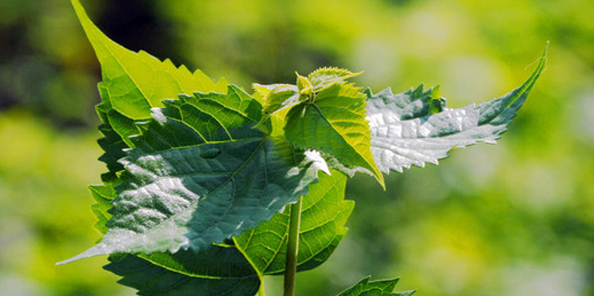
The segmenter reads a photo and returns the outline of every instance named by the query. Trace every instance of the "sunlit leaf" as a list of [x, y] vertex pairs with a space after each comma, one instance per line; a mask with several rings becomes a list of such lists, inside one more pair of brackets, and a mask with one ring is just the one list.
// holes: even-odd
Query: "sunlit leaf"
[[439, 159], [448, 156], [448, 151], [455, 147], [464, 147], [478, 142], [495, 143], [525, 101], [533, 86], [544, 69], [546, 60], [544, 55], [531, 77], [520, 87], [501, 97], [477, 105], [473, 104], [459, 109], [445, 108], [445, 100], [439, 98], [438, 88], [434, 88], [424, 91], [422, 85], [416, 88], [400, 94], [393, 94], [391, 90], [387, 89], [375, 94], [368, 90], [367, 117], [370, 123], [371, 133], [371, 149], [375, 162], [381, 171], [387, 173], [391, 170], [401, 172], [412, 165], [423, 167], [426, 162], [437, 164]]
[[370, 147], [370, 133], [369, 124], [366, 119], [365, 96], [358, 91], [361, 90], [351, 84], [339, 83], [324, 89], [317, 94], [312, 102], [305, 102], [295, 106], [289, 111], [286, 120], [285, 131], [287, 139], [296, 147], [304, 149], [312, 148], [319, 151], [331, 159], [335, 159], [334, 168], [352, 175], [355, 171], [364, 171], [374, 175], [383, 186], [383, 176], [375, 164]]
[[252, 126], [260, 121], [261, 107], [258, 102], [237, 88], [230, 85], [227, 95], [212, 93], [206, 94], [196, 93], [194, 97], [185, 96], [167, 102], [167, 108], [154, 109], [153, 120], [138, 127], [144, 134], [133, 138], [136, 148], [127, 152], [127, 156], [120, 161], [126, 169], [121, 177], [123, 183], [117, 187], [118, 195], [110, 212], [113, 216], [106, 225], [109, 229], [100, 243], [70, 261], [97, 255], [123, 252], [128, 253], [176, 252], [181, 249], [201, 250], [256, 226], [262, 221], [268, 220], [288, 203], [295, 202], [299, 196], [307, 194], [308, 185], [317, 180], [318, 166], [304, 154], [296, 153], [283, 138], [270, 138]]

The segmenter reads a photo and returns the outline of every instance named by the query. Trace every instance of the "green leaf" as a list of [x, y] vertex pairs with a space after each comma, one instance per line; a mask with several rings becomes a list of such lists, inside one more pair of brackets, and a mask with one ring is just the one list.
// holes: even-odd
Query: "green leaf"
[[351, 78], [356, 77], [362, 74], [362, 72], [356, 73], [351, 72], [347, 70], [334, 67], [324, 67], [316, 70], [308, 75], [308, 80], [312, 83], [314, 92], [318, 92], [325, 88], [344, 81]]
[[326, 88], [316, 94], [313, 103], [307, 102], [301, 103], [290, 110], [286, 119], [285, 131], [287, 139], [296, 147], [302, 149], [307, 149], [311, 148], [320, 151], [325, 157], [336, 160], [333, 167], [351, 175], [358, 171], [368, 172], [375, 176], [379, 183], [384, 186], [383, 176], [375, 164], [370, 147], [370, 131], [368, 122], [365, 118], [365, 96], [358, 91], [361, 90], [351, 84], [339, 83]]
[[370, 281], [370, 276], [367, 276], [359, 282], [350, 288], [337, 295], [340, 296], [409, 296], [415, 293], [415, 291], [397, 292], [393, 292], [394, 289], [399, 279], [398, 278], [392, 279], [380, 280], [374, 281]]
[[150, 107], [162, 106], [161, 101], [167, 98], [175, 98], [180, 93], [191, 93], [195, 91], [223, 91], [227, 83], [216, 84], [200, 71], [193, 73], [183, 66], [176, 68], [170, 60], [161, 61], [147, 53], [143, 51], [136, 53], [124, 48], [107, 37], [92, 23], [78, 0], [72, 0], [73, 5], [85, 32], [95, 51], [102, 68], [103, 83], [108, 91], [111, 108], [117, 111], [124, 116], [134, 120], [141, 119], [150, 119]]
[[325, 165], [322, 161], [309, 158], [304, 153], [296, 153], [283, 138], [270, 138], [258, 130], [249, 127], [260, 120], [257, 110], [261, 110], [259, 103], [237, 87], [230, 86], [227, 95], [212, 93], [206, 94], [196, 93], [194, 97], [185, 96], [166, 102], [167, 108], [154, 109], [153, 120], [139, 126], [143, 135], [133, 138], [136, 148], [128, 151], [128, 155], [120, 161], [126, 169], [121, 177], [123, 183], [117, 187], [118, 195], [110, 212], [114, 217], [106, 224], [109, 229], [100, 243], [83, 253], [63, 263], [101, 254], [128, 253], [176, 252], [181, 249], [201, 250], [256, 226], [262, 221], [268, 220], [288, 203], [295, 202], [299, 196], [307, 194], [309, 184], [316, 181], [318, 168]]
[[[346, 234], [347, 230], [344, 225], [354, 207], [354, 202], [344, 200], [346, 177], [338, 171], [332, 171], [332, 175], [320, 174], [318, 183], [310, 185], [309, 194], [303, 197], [303, 201], [301, 217], [300, 242], [297, 264], [300, 271], [311, 269], [323, 263], [331, 254]], [[289, 228], [289, 208], [282, 213], [276, 214], [271, 220], [260, 224], [257, 228], [244, 232], [241, 236], [234, 238], [236, 247], [245, 255], [259, 275], [284, 273], [285, 268], [286, 252]]]
[[100, 233], [105, 234], [108, 230], [106, 226], [107, 221], [113, 216], [109, 212], [109, 208], [110, 210], [112, 206], [111, 201], [118, 196], [113, 186], [105, 185], [91, 185], [89, 189], [96, 203], [91, 206], [93, 212], [98, 219], [98, 220], [94, 226]]
[[150, 108], [163, 106], [161, 100], [168, 98], [177, 98], [178, 94], [183, 93], [191, 94], [195, 91], [207, 92], [211, 91], [224, 92], [228, 83], [223, 78], [216, 83], [199, 70], [193, 73], [183, 66], [178, 68], [169, 60], [161, 61], [147, 53], [143, 51], [137, 53], [129, 50], [117, 44], [102, 33], [89, 18], [78, 0], [71, 0], [80, 22], [94, 50], [101, 65], [103, 80], [98, 86], [103, 101], [97, 107], [97, 112], [105, 124], [101, 129], [107, 138], [100, 143], [105, 152], [101, 159], [107, 163], [110, 172], [104, 176], [107, 181], [114, 179], [117, 171], [122, 170], [115, 161], [121, 157], [122, 149], [126, 147], [133, 147], [133, 143], [128, 138], [139, 133], [135, 125], [135, 121], [150, 119]]
[[494, 143], [506, 129], [511, 120], [525, 101], [532, 88], [545, 67], [546, 57], [546, 50], [536, 69], [528, 80], [520, 87], [501, 97], [478, 105], [473, 104], [459, 109], [445, 108], [445, 100], [439, 98], [438, 88], [433, 88], [423, 92], [423, 85], [400, 94], [393, 94], [389, 88], [376, 94], [367, 91], [368, 100], [367, 107], [367, 114], [371, 130], [371, 148], [375, 162], [381, 171], [387, 173], [391, 170], [401, 172], [412, 165], [423, 167], [426, 162], [437, 164], [439, 159], [448, 156], [448, 151], [455, 147], [465, 147], [479, 142]]
[[295, 85], [285, 84], [278, 84], [273, 87], [264, 97], [263, 111], [265, 115], [272, 115], [281, 110], [292, 107], [300, 102], [300, 98], [299, 91]]
[[[133, 273], [133, 278], [141, 278], [141, 270], [131, 270], [125, 266], [130, 261], [145, 260], [153, 265], [146, 272], [145, 278], [151, 278], [157, 267], [177, 274], [176, 278], [186, 277], [189, 282], [198, 279], [207, 279], [215, 288], [219, 284], [226, 286], [228, 282], [262, 277], [267, 274], [276, 274], [284, 271], [288, 214], [284, 212], [273, 215], [271, 220], [260, 224], [257, 228], [245, 232], [239, 237], [234, 239], [236, 245], [212, 245], [208, 249], [197, 252], [190, 250], [181, 250], [174, 254], [166, 253], [156, 253], [149, 255], [127, 256], [125, 260], [117, 260], [110, 258], [111, 263], [105, 268], [124, 277], [124, 284], [130, 283], [129, 274]], [[346, 177], [334, 170], [331, 176], [324, 174], [319, 176], [320, 182], [309, 185], [309, 194], [303, 197], [302, 228], [300, 235], [301, 244], [298, 263], [300, 271], [311, 269], [326, 261], [347, 232], [344, 224], [354, 206], [353, 202], [344, 200]], [[152, 287], [151, 283], [143, 283], [139, 281], [127, 284], [143, 292], [146, 286]], [[275, 252], [270, 252], [270, 248], [281, 247]]]
[[143, 259], [130, 255], [125, 255], [121, 257], [110, 256], [110, 263], [103, 268], [123, 277], [118, 283], [138, 289], [138, 295], [165, 296], [192, 295], [231, 296], [249, 296], [257, 294], [260, 283], [258, 276], [248, 276], [240, 278], [226, 279], [217, 278], [195, 277], [190, 276], [169, 270]]

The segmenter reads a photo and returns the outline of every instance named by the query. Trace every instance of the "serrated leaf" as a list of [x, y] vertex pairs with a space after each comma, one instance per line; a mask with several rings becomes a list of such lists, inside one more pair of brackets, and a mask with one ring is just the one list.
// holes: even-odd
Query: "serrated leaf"
[[536, 69], [528, 80], [520, 87], [501, 97], [478, 105], [473, 104], [459, 109], [445, 108], [445, 101], [436, 94], [437, 89], [430, 89], [424, 92], [422, 85], [415, 89], [399, 94], [393, 94], [389, 88], [374, 95], [368, 90], [367, 118], [370, 122], [371, 134], [371, 148], [375, 162], [381, 171], [387, 173], [391, 170], [401, 172], [412, 165], [423, 167], [426, 162], [437, 164], [439, 159], [448, 156], [448, 151], [455, 147], [465, 147], [479, 142], [494, 143], [506, 129], [506, 127], [527, 98], [530, 91], [545, 67], [546, 57], [546, 50]]
[[176, 68], [170, 60], [161, 61], [147, 53], [143, 51], [136, 53], [124, 48], [107, 37], [92, 23], [78, 0], [72, 0], [73, 5], [85, 32], [95, 51], [102, 68], [103, 83], [109, 91], [109, 100], [112, 108], [127, 117], [135, 120], [140, 119], [150, 119], [150, 107], [162, 106], [161, 101], [167, 98], [175, 98], [180, 93], [191, 93], [195, 91], [224, 91], [227, 83], [216, 84], [200, 71], [193, 73], [183, 66]]
[[125, 255], [122, 257], [109, 257], [110, 263], [103, 268], [123, 277], [118, 283], [138, 289], [138, 295], [155, 296], [207, 295], [214, 296], [249, 296], [257, 294], [260, 283], [258, 276], [249, 276], [241, 278], [230, 279], [194, 277], [174, 272], [143, 259], [130, 255]]
[[190, 94], [195, 91], [207, 92], [211, 91], [224, 92], [228, 83], [223, 78], [216, 83], [199, 70], [193, 73], [183, 66], [178, 68], [169, 60], [161, 61], [147, 53], [143, 51], [136, 53], [125, 48], [116, 43], [103, 34], [89, 18], [84, 9], [78, 0], [72, 0], [72, 4], [89, 41], [93, 48], [101, 65], [103, 80], [98, 86], [103, 101], [96, 109], [106, 126], [102, 131], [109, 129], [119, 135], [119, 139], [113, 134], [106, 135], [107, 140], [102, 140], [101, 146], [105, 151], [102, 160], [107, 162], [110, 173], [104, 176], [108, 179], [113, 179], [119, 167], [113, 163], [113, 159], [119, 159], [123, 141], [128, 147], [134, 147], [128, 137], [139, 133], [135, 126], [135, 121], [150, 119], [150, 108], [163, 106], [161, 100], [168, 98], [177, 98], [178, 94], [183, 93]]
[[356, 77], [362, 74], [362, 72], [356, 73], [351, 72], [347, 70], [334, 67], [324, 67], [316, 70], [308, 75], [308, 79], [313, 86], [313, 91], [318, 92], [325, 88], [342, 82], [354, 77]]
[[[346, 177], [338, 171], [332, 171], [332, 175], [320, 174], [318, 183], [311, 184], [308, 195], [304, 196], [301, 215], [300, 244], [297, 262], [299, 271], [311, 269], [323, 263], [331, 254], [346, 234], [347, 230], [344, 225], [354, 206], [354, 202], [344, 200]], [[244, 232], [241, 236], [234, 238], [235, 246], [245, 255], [259, 275], [284, 273], [285, 267], [287, 242], [288, 238], [290, 214], [288, 208], [282, 213], [276, 214], [271, 220], [260, 224], [257, 228]]]
[[[235, 244], [227, 245], [214, 245], [203, 251], [181, 250], [174, 254], [166, 253], [155, 253], [150, 255], [140, 254], [135, 260], [144, 260], [155, 266], [144, 272], [149, 279], [157, 267], [176, 273], [180, 279], [185, 276], [189, 282], [197, 279], [209, 279], [210, 283], [216, 287], [218, 282], [213, 279], [221, 280], [223, 287], [227, 282], [250, 278], [260, 278], [267, 274], [275, 274], [284, 272], [288, 214], [285, 212], [274, 215], [271, 220], [260, 224], [257, 228], [247, 231], [235, 240]], [[321, 174], [319, 183], [310, 184], [309, 194], [303, 197], [302, 227], [300, 235], [301, 249], [298, 258], [298, 267], [300, 271], [311, 269], [323, 263], [331, 254], [345, 235], [347, 230], [344, 225], [355, 204], [351, 201], [344, 201], [344, 194], [346, 177], [334, 170], [331, 176]], [[125, 266], [129, 261], [114, 260], [110, 259], [111, 263], [106, 268], [124, 277], [124, 283], [143, 291], [145, 286], [153, 287], [151, 283], [134, 282], [130, 284], [130, 280], [125, 279], [132, 273], [134, 278], [141, 278], [142, 271], [131, 271]], [[276, 246], [281, 248], [272, 253], [268, 251]]]
[[398, 278], [373, 281], [370, 281], [371, 276], [367, 276], [359, 282], [350, 288], [337, 295], [340, 296], [409, 296], [415, 293], [415, 291], [397, 292], [393, 292], [394, 289], [399, 279]]
[[113, 216], [108, 212], [112, 206], [111, 201], [118, 196], [113, 186], [105, 185], [91, 185], [89, 189], [96, 203], [91, 206], [93, 212], [98, 219], [98, 220], [94, 226], [100, 233], [105, 234], [108, 230], [106, 226], [107, 221]]
[[[113, 201], [112, 218], [107, 224], [109, 229], [100, 243], [83, 253], [63, 263], [97, 255], [122, 252], [129, 253], [175, 252], [182, 248], [199, 251], [256, 226], [262, 221], [268, 220], [288, 203], [295, 202], [299, 196], [307, 194], [308, 185], [317, 180], [318, 165], [296, 152], [281, 138], [270, 138], [261, 132], [251, 128], [246, 122], [256, 124], [259, 120], [253, 107], [260, 104], [235, 87], [230, 87], [228, 95], [195, 93], [195, 97], [183, 97], [178, 101], [169, 101], [166, 108], [154, 109], [153, 120], [140, 126], [144, 134], [134, 138], [136, 148], [128, 151], [128, 156], [120, 160], [126, 169], [121, 178], [124, 182], [117, 187], [118, 197]], [[211, 118], [210, 124], [202, 124], [205, 118]]]
[[375, 164], [370, 147], [370, 131], [365, 112], [365, 96], [359, 92], [360, 89], [351, 84], [341, 83], [332, 86], [321, 91], [317, 94], [313, 103], [305, 102], [293, 107], [287, 115], [285, 129], [286, 138], [296, 147], [304, 149], [311, 148], [317, 150], [331, 158], [335, 158], [341, 166], [333, 167], [349, 174], [359, 170], [368, 172], [375, 176], [379, 183], [384, 186], [383, 176]]

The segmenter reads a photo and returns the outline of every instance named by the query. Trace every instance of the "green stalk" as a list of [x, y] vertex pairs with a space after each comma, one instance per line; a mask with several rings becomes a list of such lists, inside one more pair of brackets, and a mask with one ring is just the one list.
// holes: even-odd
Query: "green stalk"
[[296, 277], [297, 269], [297, 260], [299, 240], [299, 235], [302, 201], [302, 197], [300, 197], [296, 204], [291, 205], [290, 212], [289, 234], [287, 246], [286, 260], [284, 282], [284, 296], [294, 296], [295, 294]]

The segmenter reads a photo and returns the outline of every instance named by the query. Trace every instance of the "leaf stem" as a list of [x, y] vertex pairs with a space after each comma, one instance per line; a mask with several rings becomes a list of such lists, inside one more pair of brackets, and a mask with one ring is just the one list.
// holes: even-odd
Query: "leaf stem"
[[294, 296], [295, 294], [296, 277], [297, 269], [297, 260], [299, 240], [299, 234], [302, 202], [302, 198], [301, 196], [295, 204], [291, 205], [290, 212], [289, 234], [287, 246], [286, 260], [284, 282], [284, 296]]

